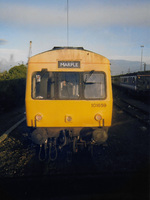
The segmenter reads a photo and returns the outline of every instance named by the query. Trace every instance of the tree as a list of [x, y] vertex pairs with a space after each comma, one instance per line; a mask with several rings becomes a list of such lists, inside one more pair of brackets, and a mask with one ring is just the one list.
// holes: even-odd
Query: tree
[[26, 78], [27, 68], [26, 66], [22, 64], [22, 65], [12, 67], [9, 71], [10, 80], [11, 79], [15, 79]]

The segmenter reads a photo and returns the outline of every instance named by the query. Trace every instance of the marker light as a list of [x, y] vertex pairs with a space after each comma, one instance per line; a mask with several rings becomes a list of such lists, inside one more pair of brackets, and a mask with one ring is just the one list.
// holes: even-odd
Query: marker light
[[42, 116], [39, 114], [38, 113], [35, 117], [36, 120], [38, 121], [42, 120]]
[[72, 117], [70, 116], [66, 116], [66, 122], [71, 122], [72, 121]]
[[95, 120], [98, 121], [102, 120], [102, 116], [100, 114], [96, 114], [95, 116]]

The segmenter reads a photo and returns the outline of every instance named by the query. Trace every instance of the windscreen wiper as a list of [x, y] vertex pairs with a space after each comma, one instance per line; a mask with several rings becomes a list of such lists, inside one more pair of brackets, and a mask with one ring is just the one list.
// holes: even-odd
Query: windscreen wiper
[[[91, 71], [90, 72], [90, 76], [89, 77], [85, 79], [84, 83], [87, 84], [89, 83], [87, 82], [95, 71], [93, 70]], [[89, 82], [91, 84], [94, 82]]]

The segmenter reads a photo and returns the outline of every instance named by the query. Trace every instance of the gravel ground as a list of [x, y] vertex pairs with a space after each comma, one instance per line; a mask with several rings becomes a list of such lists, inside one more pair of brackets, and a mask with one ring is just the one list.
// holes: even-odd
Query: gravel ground
[[26, 123], [24, 122], [15, 130], [1, 143], [0, 144], [0, 160], [1, 158], [0, 167], [0, 177], [10, 177], [23, 176], [24, 174], [24, 168], [34, 155], [34, 151], [36, 151], [32, 148], [32, 144], [31, 142], [28, 138], [27, 128], [26, 127]]

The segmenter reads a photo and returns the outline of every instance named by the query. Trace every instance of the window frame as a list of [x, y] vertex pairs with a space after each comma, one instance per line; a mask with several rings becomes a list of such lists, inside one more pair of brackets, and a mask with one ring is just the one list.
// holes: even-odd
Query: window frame
[[[55, 80], [56, 82], [55, 76], [55, 72], [51, 71], [45, 71], [48, 73], [52, 73], [53, 74], [54, 82], [54, 97], [52, 98], [40, 98], [34, 97], [36, 98], [32, 97], [35, 95], [32, 93], [35, 93], [35, 90], [33, 84], [34, 86], [33, 81], [33, 79], [37, 76], [35, 75], [39, 75], [37, 74], [42, 72], [42, 70], [40, 71], [35, 71], [32, 73], [31, 80], [31, 98], [34, 100], [55, 100], [55, 90], [56, 92], [55, 85]], [[48, 91], [47, 94], [48, 96]]]
[[[89, 75], [90, 71], [86, 71], [82, 72], [78, 71], [73, 72], [67, 71], [59, 72], [61, 71], [46, 71], [49, 73], [51, 72], [53, 74], [54, 82], [54, 97], [52, 98], [43, 98], [39, 99], [35, 97], [34, 99], [33, 94], [33, 81], [34, 75], [36, 76], [38, 72], [39, 74], [42, 70], [40, 71], [35, 71], [32, 73], [31, 80], [31, 98], [34, 100], [49, 100], [47, 101], [56, 100], [72, 100], [70, 101], [77, 100], [105, 100], [107, 97], [107, 88], [106, 73], [103, 71], [95, 71], [92, 73], [97, 74], [103, 74], [104, 76], [104, 87], [105, 97], [101, 98], [85, 98], [84, 91], [84, 85], [85, 87], [84, 80], [84, 76], [87, 72]], [[65, 98], [60, 98], [59, 95], [59, 74], [62, 73], [78, 73], [79, 75], [79, 97], [77, 98], [69, 98], [71, 99]]]
[[[79, 72], [72, 72], [68, 71], [65, 71], [61, 72], [56, 72], [57, 81], [56, 82], [57, 88], [56, 92], [57, 90], [57, 96], [56, 100], [80, 100], [81, 92], [81, 88], [80, 90], [81, 86], [80, 88], [81, 83], [80, 85], [81, 81], [81, 73]], [[79, 92], [79, 97], [77, 98], [60, 98], [59, 94], [60, 90], [59, 86], [60, 88], [59, 83], [59, 75], [62, 73], [74, 73], [78, 74], [79, 82], [78, 81], [79, 85], [78, 83], [79, 89], [78, 88]]]
[[84, 91], [84, 74], [89, 73], [90, 73], [90, 71], [87, 71], [83, 72], [82, 79], [83, 77], [83, 85], [82, 83], [83, 90], [82, 88], [84, 100], [105, 100], [107, 97], [107, 86], [106, 77], [106, 73], [103, 71], [94, 71], [93, 74], [103, 74], [104, 76], [104, 84], [105, 88], [104, 89], [105, 95], [102, 99], [101, 97], [95, 98], [86, 98], [84, 94], [85, 94]]

